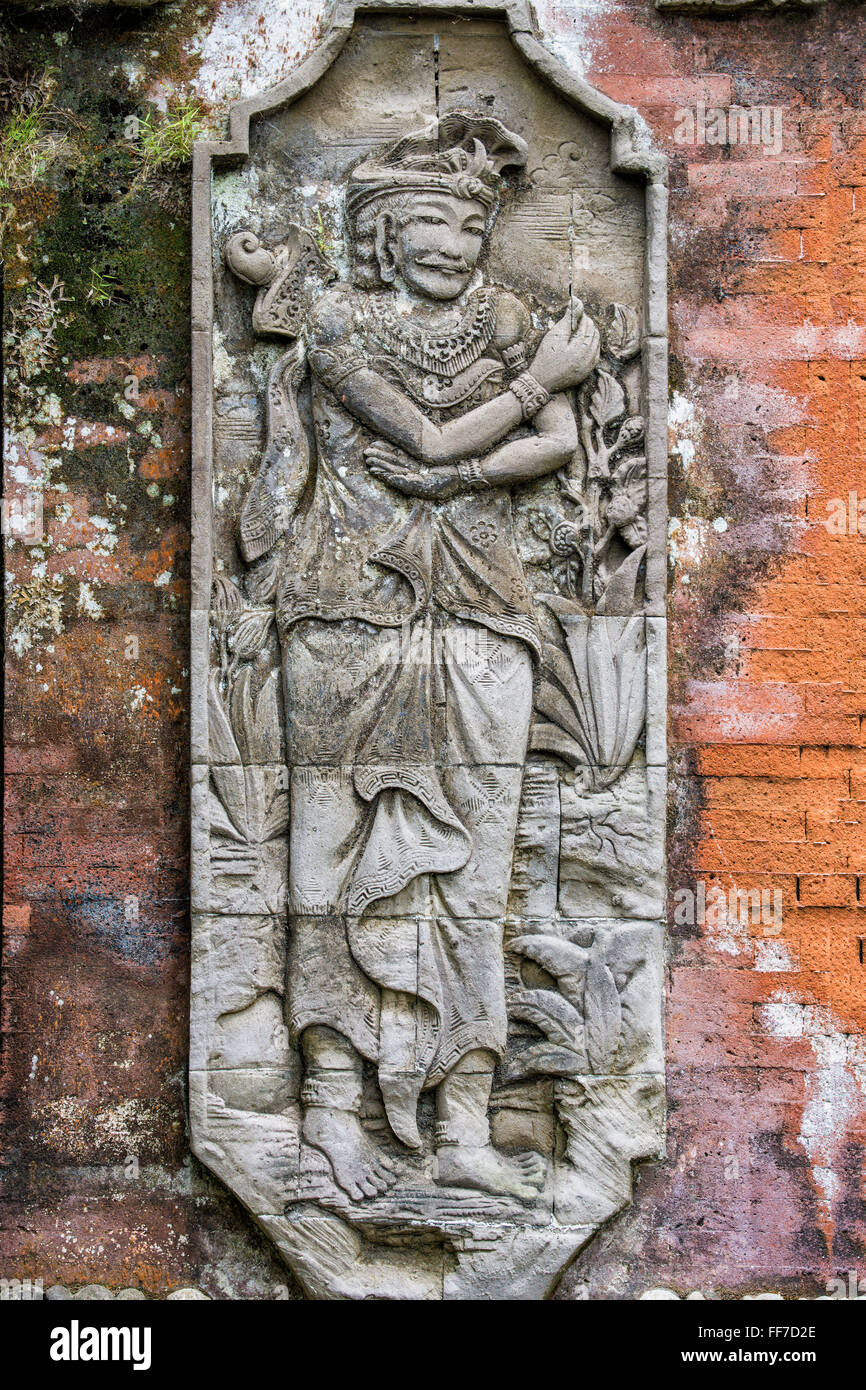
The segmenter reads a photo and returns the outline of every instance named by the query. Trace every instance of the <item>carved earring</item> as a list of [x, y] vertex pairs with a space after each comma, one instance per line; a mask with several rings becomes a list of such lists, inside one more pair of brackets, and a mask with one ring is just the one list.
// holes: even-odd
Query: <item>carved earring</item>
[[379, 273], [382, 281], [389, 284], [393, 282], [397, 273], [397, 261], [389, 243], [393, 232], [393, 220], [388, 213], [383, 213], [377, 218], [376, 227], [376, 253], [379, 269]]

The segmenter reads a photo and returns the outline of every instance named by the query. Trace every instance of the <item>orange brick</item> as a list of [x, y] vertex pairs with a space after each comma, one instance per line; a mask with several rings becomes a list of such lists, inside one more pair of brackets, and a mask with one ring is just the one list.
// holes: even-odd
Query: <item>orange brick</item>
[[805, 777], [823, 778], [836, 773], [845, 773], [851, 766], [856, 753], [855, 748], [817, 747], [805, 747], [801, 747], [800, 768], [801, 775]]
[[826, 907], [855, 906], [857, 902], [857, 878], [853, 875], [831, 874], [824, 875], [806, 874], [799, 877], [798, 892], [798, 900], [801, 905]]
[[743, 776], [784, 777], [797, 776], [800, 772], [800, 748], [792, 747], [742, 744], [738, 745], [707, 745], [699, 749], [699, 770], [705, 776], [739, 777]]
[[3, 905], [3, 920], [4, 930], [12, 932], [26, 931], [30, 921], [31, 908], [29, 904], [16, 904], [8, 903]]

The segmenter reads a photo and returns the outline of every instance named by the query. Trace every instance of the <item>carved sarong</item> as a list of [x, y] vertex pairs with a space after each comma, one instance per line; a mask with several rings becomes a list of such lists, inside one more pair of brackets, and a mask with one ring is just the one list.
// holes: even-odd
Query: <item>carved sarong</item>
[[325, 1023], [347, 1036], [360, 1053], [377, 1064], [386, 1100], [389, 1074], [414, 1075], [418, 1091], [435, 1084], [468, 1052], [481, 1047], [501, 1054], [506, 1038], [502, 936], [521, 779], [531, 714], [532, 664], [529, 650], [519, 642], [434, 612], [397, 631], [354, 622], [298, 624], [284, 642], [284, 665], [288, 695], [291, 783], [289, 1018], [295, 1037], [312, 1023]]

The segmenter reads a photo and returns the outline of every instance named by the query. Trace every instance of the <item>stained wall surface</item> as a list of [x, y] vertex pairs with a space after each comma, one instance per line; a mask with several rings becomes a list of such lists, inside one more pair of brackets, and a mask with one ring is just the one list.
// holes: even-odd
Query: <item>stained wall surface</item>
[[[639, 1169], [633, 1205], [608, 1225], [565, 1276], [558, 1297], [634, 1297], [657, 1285], [680, 1291], [822, 1293], [832, 1275], [864, 1266], [863, 1141], [866, 1134], [866, 836], [866, 384], [864, 10], [852, 3], [718, 20], [659, 14], [647, 3], [548, 3], [537, 8], [544, 43], [608, 96], [635, 106], [671, 163], [670, 662], [671, 666], [667, 1161]], [[214, 1296], [299, 1297], [290, 1277], [229, 1195], [188, 1154], [186, 1095], [188, 985], [189, 219], [189, 138], [222, 133], [229, 101], [277, 83], [313, 48], [324, 16], [318, 2], [171, 4], [141, 13], [18, 12], [4, 21], [0, 94], [5, 272], [5, 498], [38, 543], [7, 539], [1, 1275], [165, 1293], [191, 1284]], [[719, 143], [713, 108], [763, 109], [760, 141]], [[764, 891], [764, 912], [738, 911], [737, 892]]]

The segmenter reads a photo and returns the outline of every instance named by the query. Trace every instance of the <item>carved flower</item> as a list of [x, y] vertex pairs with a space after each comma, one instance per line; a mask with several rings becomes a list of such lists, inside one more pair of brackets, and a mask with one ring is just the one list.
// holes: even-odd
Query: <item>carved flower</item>
[[613, 459], [643, 439], [644, 431], [644, 424], [642, 416], [632, 416], [623, 421], [619, 429], [616, 440], [610, 450], [610, 458]]
[[531, 529], [538, 538], [546, 543], [551, 556], [556, 562], [550, 565], [550, 575], [566, 594], [576, 597], [580, 593], [589, 521], [582, 507], [576, 521], [567, 520], [548, 508], [530, 511], [528, 519]]
[[615, 201], [607, 195], [601, 194], [581, 193], [575, 190], [572, 196], [572, 224], [576, 230], [584, 230], [591, 226], [594, 221], [611, 213], [615, 207]]
[[637, 502], [626, 489], [617, 489], [612, 496], [607, 511], [607, 517], [609, 522], [618, 528], [622, 527], [632, 522], [637, 515], [639, 510]]
[[483, 521], [475, 524], [471, 529], [470, 536], [475, 544], [482, 548], [488, 548], [493, 546], [498, 538], [497, 528], [487, 521]]
[[578, 527], [567, 521], [561, 521], [552, 527], [549, 538], [550, 547], [554, 554], [565, 556], [580, 552], [581, 533]]
[[540, 539], [545, 541], [553, 554], [564, 556], [580, 552], [581, 526], [563, 518], [548, 508], [531, 510], [528, 519], [533, 533]]
[[644, 513], [646, 502], [646, 465], [644, 457], [627, 460], [614, 472], [614, 483], [606, 511], [607, 523], [616, 529], [629, 547], [634, 549], [647, 543], [647, 523]]
[[585, 151], [573, 141], [564, 141], [559, 144], [557, 151], [549, 153], [542, 159], [541, 165], [531, 170], [529, 176], [532, 183], [538, 187], [551, 188], [559, 187], [570, 192], [574, 175], [580, 163], [585, 157]]

